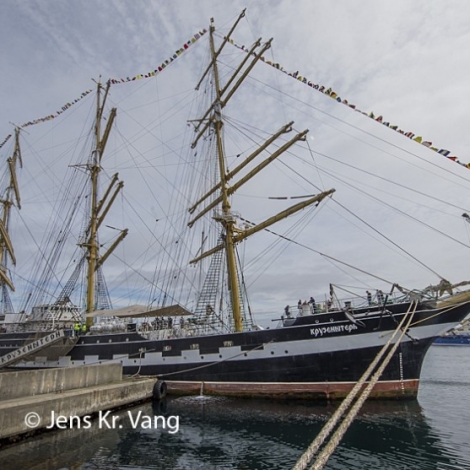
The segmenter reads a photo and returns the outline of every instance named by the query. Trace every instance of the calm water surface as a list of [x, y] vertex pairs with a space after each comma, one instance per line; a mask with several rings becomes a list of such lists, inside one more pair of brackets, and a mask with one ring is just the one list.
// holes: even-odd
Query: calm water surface
[[[157, 405], [147, 404], [117, 413], [123, 425], [122, 429], [100, 429], [95, 421], [89, 429], [75, 429], [59, 432], [50, 432], [0, 451], [0, 466], [1, 470], [20, 469], [120, 469], [131, 470], [154, 469], [291, 469], [333, 412], [337, 404], [288, 403], [263, 400], [241, 400], [205, 397], [184, 397], [165, 401]], [[418, 400], [410, 402], [369, 402], [364, 406], [325, 468], [332, 470], [359, 469], [430, 469], [470, 469], [470, 347], [432, 346], [426, 358]], [[140, 410], [142, 416], [166, 416], [167, 429], [151, 429], [133, 428], [128, 418], [128, 410], [135, 419]], [[169, 416], [179, 416], [179, 431], [171, 434], [169, 425], [175, 430], [175, 421], [170, 421]]]

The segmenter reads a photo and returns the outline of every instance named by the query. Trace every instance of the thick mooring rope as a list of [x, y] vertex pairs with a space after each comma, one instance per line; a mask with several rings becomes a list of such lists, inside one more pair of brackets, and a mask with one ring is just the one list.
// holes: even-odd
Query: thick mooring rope
[[[407, 330], [411, 322], [418, 303], [413, 301], [409, 306], [407, 313], [403, 317], [393, 334], [374, 359], [363, 375], [344, 400], [317, 436], [294, 466], [292, 470], [304, 470], [310, 461], [341, 418], [349, 407], [356, 396], [370, 376], [382, 357], [386, 352], [395, 337], [400, 330], [402, 331], [400, 336], [384, 360], [366, 388], [346, 417], [341, 425], [332, 437], [330, 441], [311, 468], [311, 470], [321, 470], [330, 456], [334, 451], [345, 432], [354, 419], [357, 413], [375, 385], [396, 350]], [[402, 329], [402, 325], [408, 317], [407, 325]]]

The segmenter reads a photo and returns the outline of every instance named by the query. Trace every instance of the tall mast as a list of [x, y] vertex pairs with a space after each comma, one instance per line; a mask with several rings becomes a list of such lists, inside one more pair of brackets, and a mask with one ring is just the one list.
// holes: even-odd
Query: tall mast
[[[87, 232], [87, 242], [83, 245], [87, 251], [87, 280], [86, 313], [92, 313], [95, 309], [95, 294], [96, 274], [97, 270], [122, 239], [127, 235], [127, 229], [123, 230], [117, 240], [103, 257], [99, 259], [98, 229], [116, 196], [123, 187], [123, 183], [119, 182], [116, 186], [109, 202], [105, 205], [105, 201], [111, 193], [111, 189], [118, 182], [118, 174], [114, 176], [102, 200], [98, 201], [98, 188], [99, 174], [101, 170], [101, 161], [102, 157], [112, 124], [116, 115], [116, 107], [111, 110], [104, 133], [101, 136], [101, 121], [106, 100], [110, 87], [110, 83], [108, 80], [101, 103], [101, 96], [102, 86], [100, 82], [97, 83], [97, 98], [95, 132], [95, 145], [88, 168], [90, 173], [91, 190], [90, 213], [90, 220]], [[86, 318], [87, 326], [91, 326], [93, 322], [93, 318]]]
[[213, 67], [214, 79], [216, 98], [214, 105], [214, 127], [216, 138], [217, 151], [220, 176], [222, 203], [222, 216], [221, 221], [225, 231], [225, 237], [226, 253], [228, 276], [228, 282], [230, 293], [233, 318], [234, 318], [235, 331], [242, 331], [242, 323], [240, 303], [240, 291], [236, 265], [235, 247], [233, 240], [235, 221], [231, 213], [226, 176], [225, 159], [222, 137], [222, 131], [223, 123], [221, 117], [221, 94], [218, 70], [214, 40], [214, 35], [215, 27], [211, 18], [210, 35], [210, 44]]
[[[100, 102], [101, 82], [97, 83], [97, 99], [95, 127], [95, 148], [93, 152], [90, 167], [91, 193], [90, 222], [90, 231], [88, 243], [88, 259], [87, 282], [86, 313], [94, 312], [95, 286], [95, 272], [98, 249], [97, 234], [97, 218], [96, 214], [98, 175], [100, 171], [100, 163], [101, 157], [99, 145], [101, 122], [101, 109]], [[92, 318], [87, 318], [87, 326], [91, 326], [92, 322]]]
[[15, 204], [13, 200], [13, 193], [15, 198], [18, 209], [21, 209], [20, 197], [16, 174], [16, 170], [18, 163], [22, 168], [22, 159], [19, 139], [20, 135], [20, 128], [15, 127], [15, 141], [13, 155], [7, 160], [10, 174], [10, 180], [3, 199], [0, 200], [2, 207], [2, 212], [0, 222], [0, 281], [3, 309], [12, 310], [11, 304], [6, 287], [7, 285], [10, 290], [15, 291], [14, 286], [7, 274], [7, 265], [8, 257], [16, 265], [16, 260], [13, 248], [8, 231], [12, 206]]
[[[216, 150], [220, 181], [194, 204], [188, 209], [191, 214], [216, 191], [220, 189], [220, 195], [207, 205], [188, 223], [189, 228], [200, 218], [221, 203], [221, 212], [214, 217], [222, 226], [224, 230], [224, 239], [222, 243], [193, 259], [189, 263], [195, 263], [224, 249], [226, 253], [228, 284], [230, 295], [235, 331], [240, 332], [243, 328], [242, 321], [240, 288], [237, 270], [235, 247], [237, 243], [254, 234], [312, 204], [317, 204], [335, 191], [331, 190], [313, 196], [248, 229], [242, 229], [236, 226], [236, 220], [231, 210], [230, 197], [239, 188], [282, 154], [295, 143], [300, 140], [304, 140], [308, 130], [299, 133], [272, 153], [246, 175], [230, 186], [228, 182], [259, 155], [281, 135], [292, 131], [292, 122], [285, 125], [273, 136], [266, 141], [240, 164], [227, 173], [222, 133], [223, 127], [222, 110], [257, 62], [270, 46], [271, 40], [265, 43], [259, 52], [254, 52], [261, 44], [261, 39], [256, 42], [225, 85], [221, 88], [217, 59], [223, 47], [230, 39], [230, 35], [239, 21], [244, 15], [244, 10], [217, 51], [215, 47], [214, 35], [215, 29], [213, 20], [211, 17], [210, 37], [211, 64], [213, 75], [212, 79], [215, 91], [215, 99], [203, 117], [195, 127], [196, 137], [191, 146], [193, 148], [208, 129], [212, 127], [216, 143]], [[208, 73], [206, 69], [204, 76]]]

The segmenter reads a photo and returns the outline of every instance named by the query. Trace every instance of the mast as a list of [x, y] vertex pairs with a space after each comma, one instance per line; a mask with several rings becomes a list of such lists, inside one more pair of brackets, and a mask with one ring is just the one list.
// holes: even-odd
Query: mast
[[[99, 147], [100, 133], [100, 116], [101, 112], [100, 105], [101, 82], [97, 83], [97, 106], [95, 128], [95, 149], [92, 153], [92, 159], [90, 167], [91, 192], [90, 223], [90, 234], [88, 244], [88, 258], [87, 281], [86, 314], [94, 311], [95, 283], [95, 268], [98, 249], [97, 236], [97, 220], [96, 213], [98, 176], [100, 169], [99, 162], [101, 158]], [[87, 318], [86, 322], [89, 327], [92, 323], [92, 319]]]
[[[110, 86], [110, 81], [107, 82], [102, 102], [101, 97], [102, 85], [98, 80], [97, 87], [97, 97], [95, 131], [95, 147], [92, 152], [91, 159], [88, 165], [88, 169], [90, 173], [91, 192], [90, 209], [90, 219], [87, 231], [87, 243], [80, 245], [87, 249], [87, 281], [86, 304], [86, 313], [92, 313], [95, 309], [95, 297], [96, 273], [104, 261], [117, 246], [127, 234], [127, 229], [123, 230], [117, 239], [101, 259], [99, 253], [98, 230], [113, 202], [123, 186], [122, 182], [118, 183], [118, 174], [114, 175], [109, 186], [100, 202], [98, 199], [98, 190], [99, 174], [101, 170], [101, 161], [106, 144], [116, 113], [116, 107], [111, 110], [104, 133], [101, 136], [101, 120], [103, 116], [103, 112]], [[87, 328], [93, 324], [93, 318], [86, 318]], [[113, 194], [108, 203], [107, 200], [114, 185], [115, 186]]]
[[221, 94], [214, 39], [214, 33], [215, 29], [212, 18], [210, 29], [210, 45], [213, 64], [213, 68], [216, 96], [216, 100], [214, 106], [214, 127], [216, 138], [217, 151], [219, 167], [222, 202], [222, 215], [221, 222], [225, 230], [225, 238], [228, 279], [232, 309], [235, 327], [235, 331], [242, 331], [242, 324], [240, 304], [240, 290], [236, 266], [235, 246], [233, 240], [235, 221], [232, 216], [228, 193], [228, 189], [226, 177], [225, 160], [222, 137], [222, 129], [223, 123], [221, 117]]
[[[261, 39], [257, 41], [226, 83], [224, 87], [221, 86], [217, 59], [222, 49], [230, 39], [230, 35], [239, 21], [244, 15], [243, 11], [217, 51], [214, 39], [215, 26], [211, 17], [210, 34], [210, 45], [212, 76], [215, 92], [215, 99], [195, 128], [197, 135], [191, 146], [193, 149], [206, 130], [211, 127], [215, 136], [217, 161], [220, 181], [188, 209], [191, 214], [216, 191], [220, 191], [220, 195], [199, 212], [188, 224], [190, 228], [197, 220], [219, 204], [222, 212], [213, 217], [223, 226], [223, 242], [190, 261], [191, 265], [224, 249], [226, 253], [227, 271], [227, 280], [230, 296], [234, 325], [236, 333], [242, 331], [241, 295], [236, 262], [236, 244], [255, 233], [287, 217], [312, 204], [317, 204], [326, 197], [333, 193], [334, 189], [316, 195], [283, 211], [248, 229], [242, 229], [236, 226], [236, 219], [231, 210], [230, 197], [238, 189], [282, 154], [297, 141], [304, 140], [308, 130], [303, 131], [273, 152], [269, 156], [233, 185], [229, 186], [228, 181], [236, 176], [248, 163], [252, 161], [280, 136], [291, 131], [293, 122], [288, 123], [250, 155], [240, 164], [230, 172], [226, 172], [226, 160], [224, 152], [222, 110], [262, 55], [270, 46], [272, 39], [265, 43], [259, 52], [254, 52], [261, 44]], [[206, 69], [204, 76], [208, 73]], [[239, 78], [235, 81], [237, 74]], [[197, 88], [201, 85], [199, 81]]]
[[15, 266], [16, 259], [8, 231], [12, 206], [14, 205], [13, 196], [16, 201], [16, 206], [21, 210], [20, 194], [16, 174], [16, 170], [18, 163], [22, 168], [22, 161], [19, 137], [20, 137], [20, 128], [15, 127], [15, 141], [13, 155], [7, 159], [10, 176], [9, 183], [5, 193], [4, 198], [0, 200], [2, 207], [2, 212], [0, 222], [0, 282], [3, 308], [5, 313], [14, 313], [9, 296], [7, 287], [14, 292], [14, 286], [7, 274], [7, 262], [9, 258]]

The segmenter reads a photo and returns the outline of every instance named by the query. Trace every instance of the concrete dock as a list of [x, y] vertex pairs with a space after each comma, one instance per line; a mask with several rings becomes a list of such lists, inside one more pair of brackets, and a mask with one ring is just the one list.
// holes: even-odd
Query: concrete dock
[[156, 378], [123, 378], [121, 364], [105, 364], [79, 367], [12, 372], [4, 372], [0, 374], [0, 445], [18, 438], [49, 427], [60, 416], [71, 420], [63, 423], [60, 429], [69, 429], [73, 420], [73, 425], [80, 425], [80, 417], [92, 417], [99, 413], [151, 399]]

